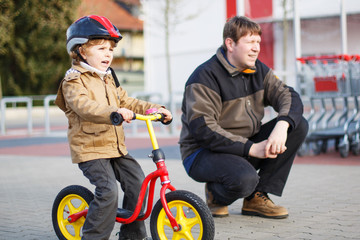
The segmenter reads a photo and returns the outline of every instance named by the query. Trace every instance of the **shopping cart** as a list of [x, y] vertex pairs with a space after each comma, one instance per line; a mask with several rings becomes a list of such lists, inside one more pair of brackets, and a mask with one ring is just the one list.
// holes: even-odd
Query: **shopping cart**
[[327, 151], [330, 139], [335, 141], [335, 149], [340, 152], [341, 157], [347, 157], [350, 150], [356, 155], [360, 153], [359, 130], [360, 125], [359, 118], [359, 107], [360, 67], [359, 63], [360, 59], [358, 56], [337, 55], [325, 56], [313, 56], [296, 59], [301, 63], [301, 73], [302, 83], [305, 87], [305, 94], [309, 96], [310, 108], [310, 112], [307, 119], [310, 126], [308, 135], [304, 143], [298, 152], [300, 156], [309, 154], [310, 150], [316, 155]]

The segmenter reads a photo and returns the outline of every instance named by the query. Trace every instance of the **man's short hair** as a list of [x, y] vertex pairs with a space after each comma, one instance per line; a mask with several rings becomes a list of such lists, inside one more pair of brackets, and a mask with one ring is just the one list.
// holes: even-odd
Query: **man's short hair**
[[223, 33], [223, 47], [226, 51], [227, 49], [225, 43], [226, 38], [230, 38], [236, 43], [241, 37], [245, 36], [250, 33], [251, 35], [255, 34], [256, 35], [260, 35], [261, 37], [262, 31], [260, 25], [248, 18], [243, 16], [234, 16], [227, 21], [224, 26]]

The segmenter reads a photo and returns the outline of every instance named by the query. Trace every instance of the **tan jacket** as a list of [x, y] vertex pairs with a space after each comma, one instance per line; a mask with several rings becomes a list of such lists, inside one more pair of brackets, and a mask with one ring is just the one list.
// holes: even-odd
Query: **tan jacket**
[[110, 158], [122, 156], [128, 154], [124, 141], [124, 135], [123, 126], [112, 126], [110, 119], [110, 114], [120, 108], [126, 108], [140, 114], [145, 114], [145, 111], [150, 108], [159, 108], [162, 106], [133, 98], [128, 96], [126, 91], [120, 87], [116, 88], [112, 75], [110, 74], [105, 75], [103, 81], [98, 75], [87, 70], [78, 65], [73, 65], [64, 78], [60, 85], [55, 103], [58, 107], [64, 111], [68, 119], [68, 138], [71, 152], [72, 162], [77, 163], [103, 158]]

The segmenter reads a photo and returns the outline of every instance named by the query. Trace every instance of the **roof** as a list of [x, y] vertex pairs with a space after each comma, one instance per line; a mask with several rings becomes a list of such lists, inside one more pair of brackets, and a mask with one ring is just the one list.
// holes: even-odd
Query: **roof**
[[140, 0], [117, 0], [118, 2], [122, 2], [126, 4], [139, 6], [140, 4]]
[[78, 12], [80, 17], [87, 15], [93, 15], [91, 14], [103, 16], [109, 19], [120, 31], [123, 30], [139, 31], [143, 31], [143, 21], [135, 17], [128, 12], [113, 0], [83, 0], [79, 7]]

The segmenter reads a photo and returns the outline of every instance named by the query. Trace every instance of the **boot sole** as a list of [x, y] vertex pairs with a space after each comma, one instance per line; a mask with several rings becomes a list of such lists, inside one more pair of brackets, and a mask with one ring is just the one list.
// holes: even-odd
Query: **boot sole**
[[289, 216], [288, 214], [284, 215], [278, 215], [272, 216], [263, 214], [258, 212], [252, 211], [250, 211], [242, 210], [242, 215], [255, 216], [263, 217], [264, 218], [279, 219], [283, 219], [288, 217]]
[[230, 215], [228, 214], [212, 214], [213, 217], [218, 218], [222, 218], [227, 217]]

